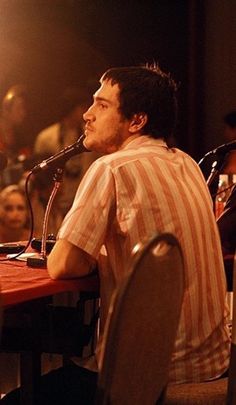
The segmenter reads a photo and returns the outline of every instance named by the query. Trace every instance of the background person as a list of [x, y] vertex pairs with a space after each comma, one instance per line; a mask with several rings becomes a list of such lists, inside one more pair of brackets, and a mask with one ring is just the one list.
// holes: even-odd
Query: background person
[[231, 291], [233, 290], [233, 278], [234, 258], [236, 247], [236, 184], [232, 190], [227, 200], [226, 204], [222, 213], [218, 219], [217, 222], [220, 234], [222, 250], [225, 260], [224, 259], [226, 276], [227, 280], [228, 290]]
[[[91, 97], [91, 95], [87, 88], [68, 87], [64, 92], [59, 102], [60, 104], [60, 120], [41, 131], [36, 138], [34, 149], [34, 155], [46, 158], [59, 152], [67, 146], [76, 142], [83, 132], [84, 127], [83, 114], [89, 104]], [[90, 165], [99, 155], [95, 152], [83, 153], [72, 158], [65, 164], [65, 170], [63, 178], [63, 182], [60, 188], [58, 199], [58, 205], [60, 212], [60, 214], [63, 218], [70, 208], [79, 184], [83, 176]]]
[[29, 236], [29, 224], [28, 211], [27, 204], [24, 191], [17, 185], [9, 185], [3, 189], [0, 193], [0, 243], [23, 241], [28, 240]]
[[[224, 126], [225, 124], [224, 131], [224, 138], [227, 142], [231, 142], [235, 140], [236, 140], [236, 111], [232, 111], [230, 112], [224, 116]], [[233, 150], [228, 154], [226, 158], [226, 162], [223, 169], [223, 173], [230, 174], [236, 174], [236, 150]]]
[[[219, 171], [209, 186], [210, 190], [213, 200], [214, 200], [216, 195], [219, 182], [219, 174], [225, 174], [229, 175], [228, 180], [229, 185], [232, 184], [233, 179], [233, 175], [236, 174], [236, 150], [232, 150], [228, 153], [224, 153], [223, 155], [214, 154], [207, 157], [203, 160], [200, 167], [207, 181], [208, 177], [209, 178], [212, 168], [213, 163], [217, 160], [219, 163]], [[224, 142], [227, 143], [236, 140], [236, 111], [232, 111], [223, 116], [224, 128], [223, 132]]]
[[26, 122], [28, 112], [27, 95], [26, 88], [21, 85], [15, 85], [10, 87], [7, 92], [3, 98], [0, 109], [0, 146], [1, 150], [6, 151], [9, 158], [14, 158], [20, 154], [26, 152], [28, 141], [23, 135], [24, 125]]
[[24, 163], [26, 162], [32, 151], [32, 137], [29, 136], [29, 107], [28, 96], [26, 88], [22, 85], [18, 84], [9, 88], [1, 101], [0, 110], [0, 150], [6, 154], [8, 161], [7, 167], [0, 175], [0, 187], [3, 188], [8, 185], [18, 183], [24, 172]]
[[223, 212], [217, 221], [220, 231], [222, 247], [224, 256], [229, 254], [232, 255], [235, 253], [236, 243], [236, 231], [235, 233], [236, 227], [236, 184], [232, 190], [227, 201]]

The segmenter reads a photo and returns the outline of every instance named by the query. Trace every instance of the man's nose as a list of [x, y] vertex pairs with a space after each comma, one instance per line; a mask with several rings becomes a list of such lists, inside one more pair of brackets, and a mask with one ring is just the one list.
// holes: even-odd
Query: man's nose
[[92, 107], [93, 106], [89, 107], [87, 111], [83, 114], [83, 117], [84, 121], [90, 121], [94, 119], [94, 114], [92, 114]]

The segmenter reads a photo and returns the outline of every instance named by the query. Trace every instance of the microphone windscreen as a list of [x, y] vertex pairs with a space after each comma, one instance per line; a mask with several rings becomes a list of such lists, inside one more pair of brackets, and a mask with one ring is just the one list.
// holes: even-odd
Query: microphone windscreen
[[6, 154], [4, 152], [0, 151], [0, 170], [4, 170], [6, 168], [8, 161]]

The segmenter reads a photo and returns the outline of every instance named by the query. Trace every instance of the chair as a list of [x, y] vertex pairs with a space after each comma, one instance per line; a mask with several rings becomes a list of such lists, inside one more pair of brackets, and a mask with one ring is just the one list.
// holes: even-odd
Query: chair
[[232, 332], [232, 339], [229, 370], [229, 377], [208, 382], [196, 383], [190, 383], [175, 385], [171, 385], [167, 387], [167, 392], [164, 404], [167, 405], [236, 405], [236, 384], [235, 380], [236, 372], [236, 263], [234, 258], [233, 293], [233, 309]]
[[102, 345], [102, 364], [98, 382], [97, 404], [102, 405], [128, 405], [132, 404], [139, 405], [162, 404], [168, 377], [168, 370], [180, 316], [184, 286], [182, 251], [177, 240], [172, 234], [161, 234], [153, 237], [144, 244], [137, 245], [134, 250], [136, 253], [131, 264], [129, 273], [115, 293], [111, 302]]

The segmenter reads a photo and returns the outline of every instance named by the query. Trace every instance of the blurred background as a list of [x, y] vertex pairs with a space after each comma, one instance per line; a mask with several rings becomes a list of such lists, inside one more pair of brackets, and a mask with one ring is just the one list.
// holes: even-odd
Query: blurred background
[[235, 94], [236, 90], [236, 26], [235, 22], [236, 8], [236, 0], [152, 0], [29, 0], [0, 0], [0, 95], [1, 99], [11, 85], [20, 84], [26, 87], [29, 100], [29, 112], [25, 134], [29, 144], [33, 144], [37, 133], [57, 119], [59, 106], [58, 101], [59, 96], [66, 87], [88, 85], [95, 90], [98, 86], [98, 80], [102, 72], [110, 67], [157, 61], [162, 69], [169, 71], [180, 85], [179, 92], [180, 108], [176, 139], [177, 145], [190, 154], [197, 160], [209, 150], [223, 142], [223, 115], [236, 108]]

